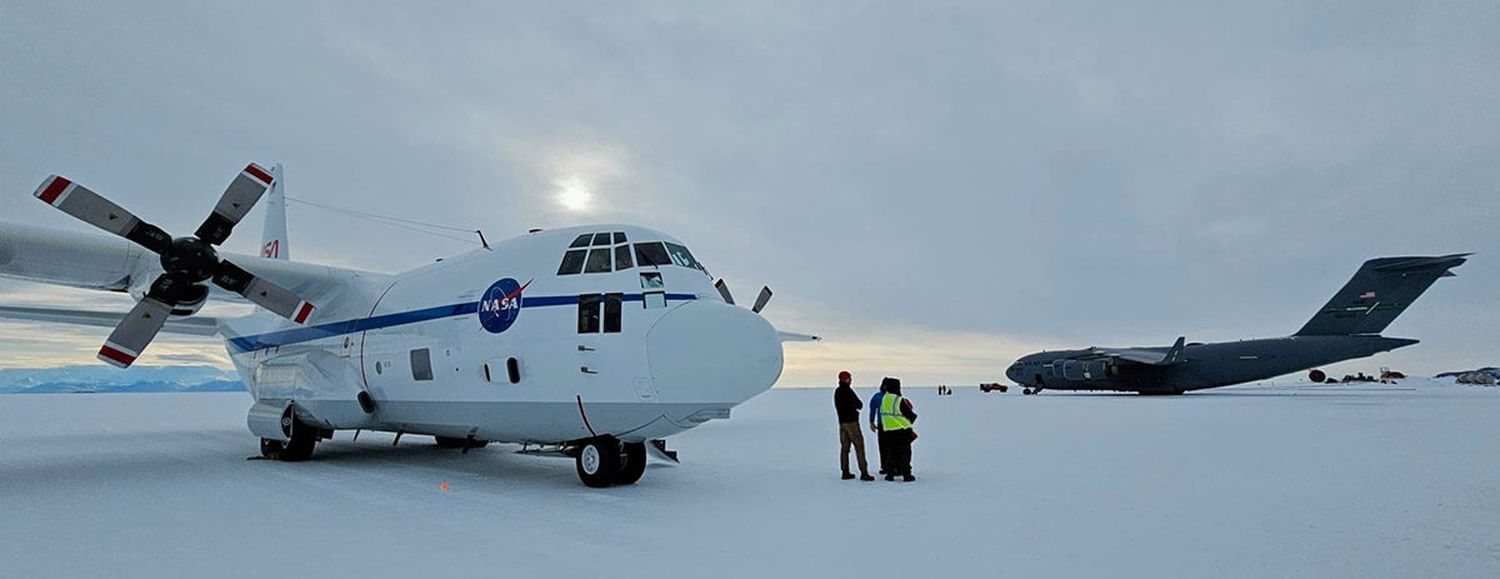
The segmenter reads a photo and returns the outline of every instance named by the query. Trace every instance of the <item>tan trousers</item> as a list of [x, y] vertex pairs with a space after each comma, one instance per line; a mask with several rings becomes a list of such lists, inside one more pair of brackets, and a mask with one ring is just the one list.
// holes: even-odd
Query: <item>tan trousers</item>
[[859, 422], [852, 422], [839, 424], [840, 438], [840, 464], [842, 472], [849, 473], [849, 456], [850, 446], [854, 448], [861, 474], [868, 473], [868, 469], [863, 436]]

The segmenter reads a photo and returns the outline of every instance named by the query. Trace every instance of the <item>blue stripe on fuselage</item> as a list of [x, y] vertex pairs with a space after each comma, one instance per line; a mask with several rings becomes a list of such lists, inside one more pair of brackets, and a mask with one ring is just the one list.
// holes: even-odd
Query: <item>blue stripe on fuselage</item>
[[[375, 316], [364, 318], [296, 328], [256, 335], [228, 338], [227, 343], [232, 351], [238, 353], [313, 341], [343, 335], [472, 314], [478, 311], [478, 301]], [[528, 308], [577, 305], [580, 299], [577, 295], [562, 296], [539, 296], [522, 298], [522, 308]], [[666, 294], [667, 301], [689, 301], [697, 299], [695, 294]], [[623, 301], [636, 302], [645, 300], [643, 293], [623, 294]]]

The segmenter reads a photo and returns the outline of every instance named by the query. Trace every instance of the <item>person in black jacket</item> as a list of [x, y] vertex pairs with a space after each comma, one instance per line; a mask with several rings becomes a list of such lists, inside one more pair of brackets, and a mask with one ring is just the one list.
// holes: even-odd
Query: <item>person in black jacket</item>
[[843, 480], [851, 480], [856, 477], [849, 470], [849, 452], [852, 445], [855, 451], [862, 481], [873, 481], [875, 477], [869, 476], [863, 436], [860, 428], [859, 413], [864, 404], [851, 388], [852, 376], [847, 370], [838, 375], [839, 384], [834, 393], [834, 404], [838, 417], [840, 437], [840, 463]]

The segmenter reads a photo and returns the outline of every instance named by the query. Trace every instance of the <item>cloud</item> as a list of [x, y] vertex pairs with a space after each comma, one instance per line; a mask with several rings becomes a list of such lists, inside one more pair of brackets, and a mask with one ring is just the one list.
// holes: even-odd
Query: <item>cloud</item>
[[[1500, 272], [1487, 261], [1500, 252], [1493, 225], [1500, 214], [1500, 114], [1497, 110], [1500, 10], [1494, 3], [1254, 3], [1232, 6], [1166, 1], [1146, 7], [1105, 2], [944, 3], [937, 5], [807, 4], [463, 5], [439, 12], [401, 5], [8, 5], [0, 30], [7, 77], [0, 95], [0, 215], [9, 220], [78, 227], [25, 195], [50, 171], [72, 174], [175, 232], [199, 223], [216, 193], [246, 158], [285, 162], [292, 196], [484, 230], [491, 239], [585, 220], [634, 222], [672, 232], [737, 289], [772, 284], [780, 307], [821, 312], [819, 331], [844, 324], [859, 331], [815, 354], [789, 353], [788, 381], [818, 381], [842, 361], [901, 360], [907, 374], [957, 382], [987, 380], [1016, 351], [1051, 346], [1163, 344], [1184, 333], [1208, 340], [1285, 334], [1297, 328], [1367, 257], [1471, 250], [1481, 254], [1392, 328], [1425, 342], [1381, 359], [1416, 372], [1444, 370], [1450, 362], [1490, 363], [1500, 332], [1488, 318]], [[298, 208], [289, 219], [298, 259], [384, 271], [401, 271], [471, 247]], [[565, 212], [555, 201], [559, 179], [586, 179], [596, 199], [587, 214]], [[241, 231], [228, 247], [253, 253], [255, 234]], [[276, 13], [274, 30], [254, 24]], [[29, 351], [10, 337], [0, 347]]]

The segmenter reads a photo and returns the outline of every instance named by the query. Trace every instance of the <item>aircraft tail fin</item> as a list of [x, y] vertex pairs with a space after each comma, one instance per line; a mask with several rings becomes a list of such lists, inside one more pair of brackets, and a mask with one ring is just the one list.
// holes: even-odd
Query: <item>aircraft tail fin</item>
[[1440, 277], [1450, 277], [1454, 275], [1450, 270], [1465, 263], [1469, 253], [1442, 256], [1421, 256], [1378, 258], [1366, 261], [1349, 282], [1294, 335], [1330, 335], [1379, 334]]
[[282, 166], [278, 162], [271, 171], [274, 177], [273, 183], [264, 200], [266, 210], [262, 243], [260, 252], [262, 257], [283, 260], [290, 260], [290, 253], [287, 229], [286, 202], [284, 192], [284, 174]]

